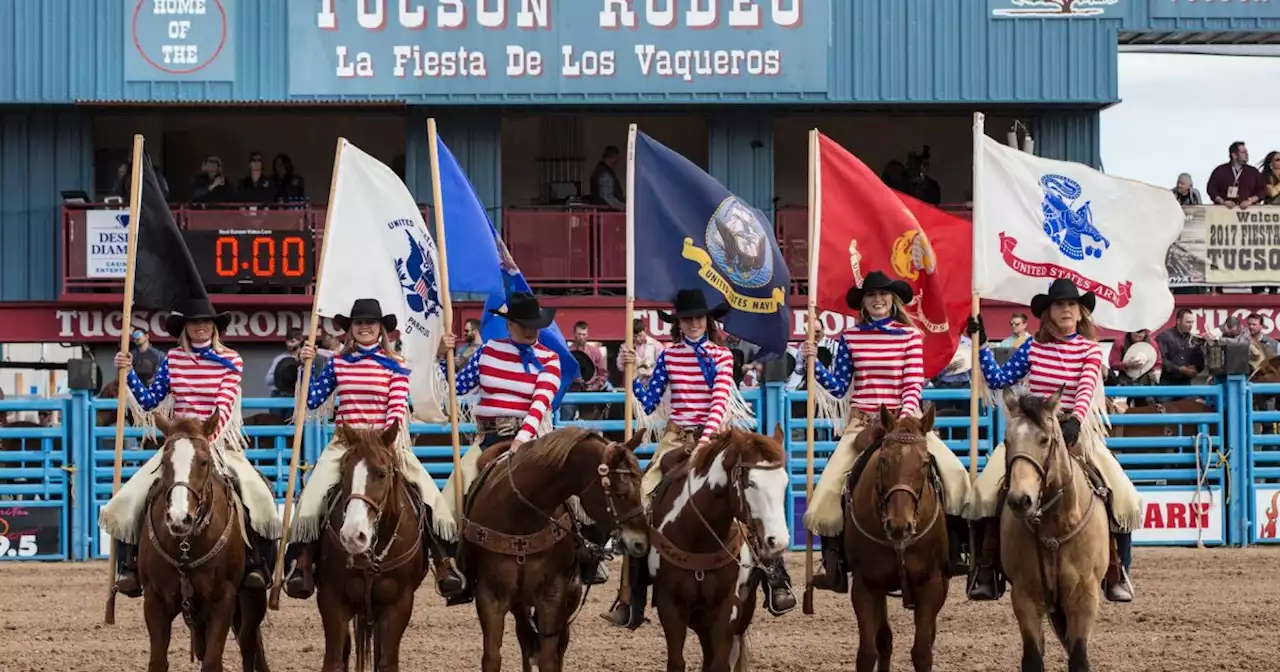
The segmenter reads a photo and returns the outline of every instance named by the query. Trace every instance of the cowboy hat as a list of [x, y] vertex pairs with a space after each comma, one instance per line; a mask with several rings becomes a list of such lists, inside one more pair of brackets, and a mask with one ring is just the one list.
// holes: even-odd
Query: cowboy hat
[[944, 370], [943, 375], [955, 376], [970, 372], [972, 370], [971, 347], [970, 343], [961, 342], [956, 352]]
[[231, 316], [229, 312], [217, 313], [207, 298], [189, 299], [177, 305], [166, 319], [165, 324], [165, 329], [168, 334], [176, 338], [180, 338], [187, 322], [195, 320], [208, 320], [212, 321], [219, 334], [223, 334], [229, 324]]
[[527, 328], [542, 329], [552, 324], [556, 312], [555, 308], [541, 308], [536, 297], [532, 294], [525, 292], [515, 292], [510, 295], [505, 304], [496, 309], [490, 309], [490, 313]]
[[1127, 376], [1132, 379], [1138, 379], [1153, 369], [1156, 363], [1157, 354], [1155, 348], [1148, 342], [1139, 342], [1131, 345], [1123, 354], [1122, 365]]
[[896, 295], [904, 305], [910, 302], [913, 298], [913, 291], [909, 284], [901, 280], [894, 280], [879, 270], [870, 272], [864, 279], [862, 285], [851, 288], [846, 295], [846, 303], [852, 310], [861, 312], [862, 308], [862, 300], [866, 292], [879, 291], [887, 291]]
[[398, 321], [394, 314], [384, 314], [377, 299], [356, 299], [348, 315], [335, 315], [332, 319], [334, 325], [344, 332], [349, 330], [353, 321], [373, 321], [381, 324], [386, 334], [395, 331]]
[[713, 308], [708, 308], [704, 293], [700, 290], [679, 290], [673, 305], [674, 311], [670, 313], [659, 310], [658, 315], [661, 320], [668, 323], [673, 323], [682, 318], [690, 317], [707, 316], [717, 319], [722, 318], [730, 311], [727, 303], [722, 302]]
[[1030, 302], [1030, 310], [1038, 320], [1048, 307], [1056, 301], [1070, 300], [1075, 301], [1091, 313], [1094, 309], [1096, 304], [1096, 296], [1091, 292], [1081, 293], [1073, 281], [1064, 277], [1053, 281], [1050, 285], [1048, 291], [1044, 294], [1035, 295]]
[[579, 374], [578, 378], [584, 381], [588, 381], [594, 378], [596, 374], [596, 368], [595, 364], [585, 352], [578, 350], [573, 350], [570, 355], [578, 362]]

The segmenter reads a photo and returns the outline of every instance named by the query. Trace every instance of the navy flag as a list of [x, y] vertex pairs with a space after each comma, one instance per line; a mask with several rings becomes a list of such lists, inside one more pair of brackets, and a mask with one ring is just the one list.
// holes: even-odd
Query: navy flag
[[785, 353], [791, 331], [789, 303], [790, 275], [768, 219], [689, 160], [637, 130], [634, 145], [634, 164], [628, 167], [634, 173], [634, 230], [635, 300], [671, 303], [681, 289], [701, 288], [711, 306], [726, 302], [731, 310], [721, 321], [725, 331], [760, 347], [762, 356], [771, 358]]

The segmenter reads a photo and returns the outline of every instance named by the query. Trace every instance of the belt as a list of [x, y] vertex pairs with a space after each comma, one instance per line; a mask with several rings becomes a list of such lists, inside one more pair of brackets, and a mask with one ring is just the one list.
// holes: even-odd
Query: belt
[[477, 418], [476, 423], [478, 431], [482, 434], [496, 434], [502, 436], [512, 436], [518, 433], [523, 423], [521, 419], [512, 417], [502, 417], [498, 418]]

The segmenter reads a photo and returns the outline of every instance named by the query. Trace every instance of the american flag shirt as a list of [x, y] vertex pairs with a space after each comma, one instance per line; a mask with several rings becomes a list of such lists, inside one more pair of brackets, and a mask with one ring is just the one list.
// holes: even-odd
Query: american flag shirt
[[477, 389], [480, 397], [472, 412], [477, 419], [519, 418], [523, 422], [514, 440], [524, 442], [538, 436], [539, 428], [552, 411], [553, 400], [560, 387], [561, 369], [559, 356], [553, 351], [539, 343], [528, 345], [519, 345], [508, 339], [493, 339], [484, 344], [457, 374], [456, 393], [461, 397]]
[[1082, 420], [1088, 416], [1099, 381], [1103, 362], [1102, 349], [1100, 344], [1072, 333], [1065, 338], [1047, 342], [1027, 340], [1013, 354], [1003, 366], [998, 363], [989, 348], [985, 347], [980, 351], [979, 361], [983, 374], [992, 389], [1001, 389], [1014, 385], [1025, 378], [1031, 394], [1047, 397], [1064, 387], [1060, 403], [1060, 408], [1070, 408], [1073, 415]]
[[308, 393], [308, 408], [317, 409], [333, 394], [337, 396], [334, 422], [367, 429], [381, 429], [397, 425], [406, 419], [410, 386], [408, 371], [384, 354], [379, 345], [369, 347], [358, 346], [355, 351], [330, 359], [319, 375], [310, 382]]
[[231, 417], [240, 394], [243, 366], [243, 359], [234, 351], [226, 349], [216, 353], [210, 345], [194, 346], [190, 352], [179, 348], [170, 350], [160, 364], [150, 384], [146, 386], [132, 370], [128, 373], [127, 384], [143, 410], [150, 411], [159, 406], [166, 397], [173, 396], [173, 412], [175, 416], [191, 417], [203, 420], [216, 412], [218, 416], [218, 423], [213, 435], [207, 438], [216, 443]]
[[730, 349], [710, 342], [705, 336], [696, 342], [684, 339], [681, 343], [667, 347], [659, 354], [652, 376], [647, 385], [638, 380], [633, 382], [633, 392], [646, 413], [653, 413], [661, 403], [665, 390], [670, 387], [671, 421], [685, 429], [704, 427], [698, 445], [704, 445], [721, 429], [735, 385], [733, 378], [733, 358]]
[[918, 413], [925, 381], [923, 363], [923, 337], [918, 330], [890, 319], [885, 319], [861, 324], [842, 335], [840, 340], [843, 347], [836, 348], [830, 370], [819, 361], [815, 361], [815, 379], [836, 398], [843, 398], [851, 388], [850, 405], [867, 413], [877, 413], [881, 404], [903, 416]]

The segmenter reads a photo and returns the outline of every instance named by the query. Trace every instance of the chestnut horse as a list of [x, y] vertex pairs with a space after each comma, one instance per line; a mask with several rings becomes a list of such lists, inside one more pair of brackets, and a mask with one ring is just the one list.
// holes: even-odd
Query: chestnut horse
[[164, 672], [169, 669], [168, 654], [173, 617], [181, 614], [192, 635], [192, 656], [200, 661], [202, 671], [223, 670], [222, 657], [228, 632], [233, 630], [240, 647], [244, 672], [268, 672], [260, 629], [267, 607], [267, 591], [242, 589], [246, 550], [241, 509], [231, 479], [219, 473], [218, 459], [205, 438], [216, 429], [218, 419], [216, 413], [203, 422], [188, 418], [156, 418], [157, 427], [164, 436], [161, 476], [149, 494], [145, 512], [145, 538], [138, 551], [138, 572], [144, 595], [144, 615], [150, 639], [149, 672]]
[[692, 629], [701, 642], [704, 672], [746, 671], [751, 667], [746, 635], [755, 610], [757, 589], [764, 578], [759, 567], [782, 561], [791, 539], [785, 511], [790, 479], [782, 446], [783, 436], [780, 426], [772, 438], [735, 429], [720, 432], [691, 459], [687, 451], [671, 451], [663, 460], [664, 477], [652, 494], [650, 513], [652, 546], [647, 563], [653, 586], [653, 601], [667, 641], [667, 672], [685, 671], [684, 649], [688, 629]]
[[931, 404], [921, 418], [897, 417], [881, 405], [877, 424], [863, 431], [875, 432], [880, 444], [865, 451], [849, 474], [844, 505], [843, 542], [853, 578], [851, 599], [860, 635], [855, 668], [860, 672], [889, 669], [893, 637], [887, 614], [887, 594], [901, 590], [904, 607], [914, 611], [915, 639], [910, 653], [915, 671], [933, 670], [933, 651], [938, 615], [946, 600], [950, 575], [948, 530], [945, 523], [944, 498], [940, 477], [927, 451], [927, 435], [933, 428], [935, 409]]
[[505, 453], [510, 442], [498, 443], [486, 450], [479, 462], [481, 471], [468, 494], [460, 532], [463, 569], [474, 588], [484, 647], [481, 668], [485, 672], [501, 670], [501, 652], [506, 614], [513, 614], [524, 671], [561, 672], [572, 623], [585, 600], [579, 574], [579, 564], [603, 551], [583, 535], [579, 524], [594, 524], [617, 533], [626, 552], [637, 559], [648, 551], [648, 529], [644, 520], [639, 465], [632, 451], [641, 443], [643, 432], [621, 445], [584, 429], [568, 426], [522, 446], [515, 454]]
[[424, 549], [424, 540], [434, 545], [425, 509], [400, 470], [395, 444], [401, 427], [395, 426], [379, 431], [337, 425], [335, 433], [348, 448], [341, 461], [341, 484], [332, 490], [317, 562], [317, 603], [326, 637], [322, 672], [346, 672], [351, 646], [349, 626], [354, 625], [356, 670], [364, 670], [371, 654], [378, 672], [399, 671], [399, 647], [413, 609], [415, 592], [427, 574], [429, 556]]
[[1012, 586], [1012, 602], [1023, 640], [1022, 671], [1042, 672], [1044, 651], [1043, 618], [1046, 614], [1068, 657], [1068, 669], [1072, 672], [1089, 671], [1088, 646], [1097, 615], [1103, 578], [1108, 566], [1110, 536], [1106, 506], [1086, 475], [1081, 458], [1069, 454], [1055, 413], [1062, 393], [1061, 389], [1047, 399], [1029, 395], [1019, 397], [1009, 389], [1003, 396], [1009, 415], [1005, 439], [1008, 489], [1001, 519], [1001, 563]]

